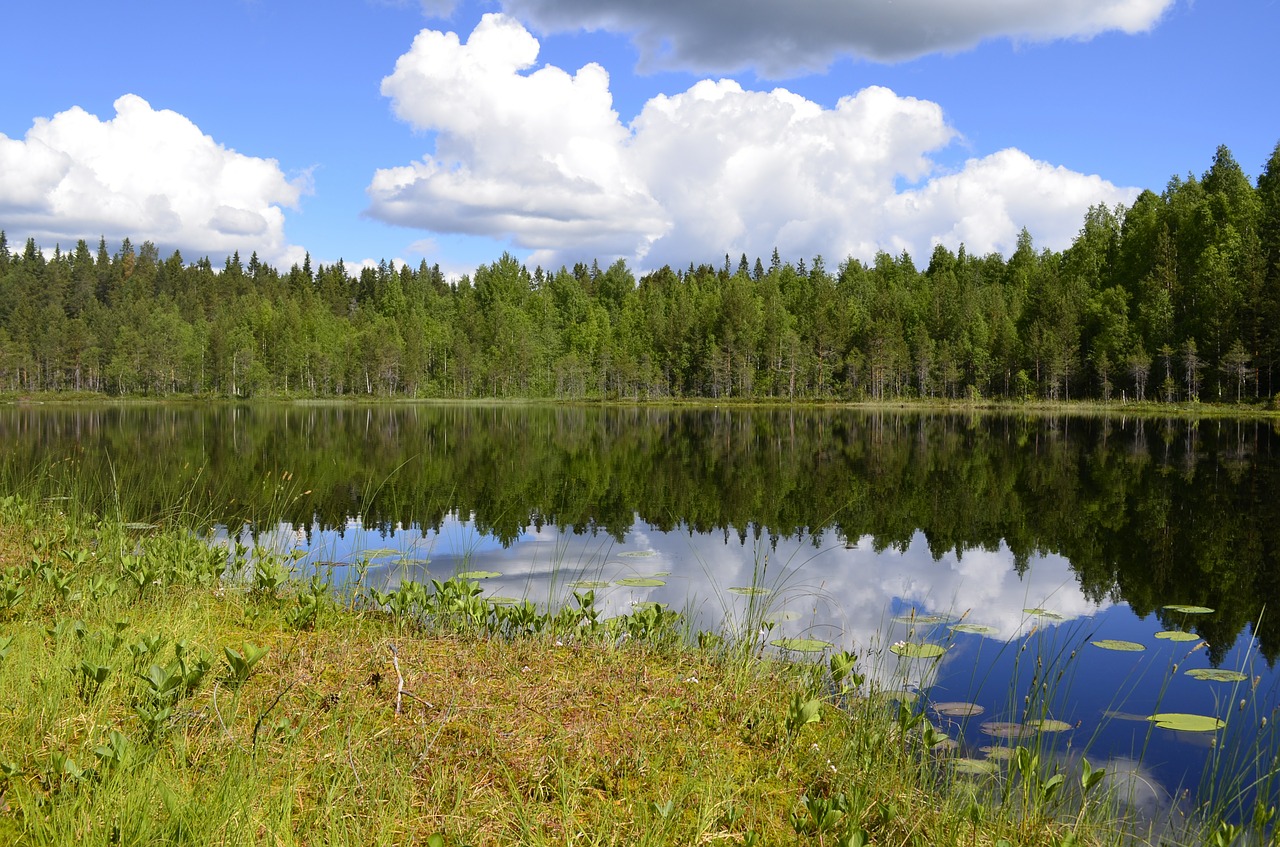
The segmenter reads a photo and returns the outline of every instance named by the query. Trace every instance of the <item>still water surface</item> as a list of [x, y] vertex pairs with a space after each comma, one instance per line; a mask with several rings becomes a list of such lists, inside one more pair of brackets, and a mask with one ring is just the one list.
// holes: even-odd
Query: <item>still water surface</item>
[[[1035, 685], [1048, 715], [1073, 727], [1053, 737], [1056, 753], [1139, 773], [1149, 814], [1157, 816], [1213, 797], [1200, 781], [1208, 761], [1229, 779], [1250, 782], [1257, 750], [1272, 751], [1280, 632], [1272, 611], [1280, 589], [1280, 438], [1268, 422], [1105, 417], [973, 416], [834, 410], [684, 410], [527, 407], [278, 405], [235, 407], [0, 408], [0, 442], [10, 478], [38, 478], [53, 491], [64, 489], [143, 521], [195, 515], [216, 535], [299, 553], [299, 567], [349, 580], [362, 559], [370, 580], [388, 585], [483, 570], [487, 595], [557, 604], [590, 585], [606, 614], [624, 614], [640, 603], [659, 602], [690, 615], [698, 628], [817, 639], [860, 654], [863, 670], [887, 686], [927, 686], [929, 700], [976, 702], [983, 713], [967, 719], [931, 716], [972, 757], [1001, 742], [986, 721], [1017, 721]], [[1194, 713], [1227, 720], [1221, 733], [1187, 733], [1155, 728], [1146, 718], [1157, 712]], [[938, 662], [899, 658], [887, 649], [896, 640], [933, 640], [949, 648]], [[1198, 667], [1241, 671], [1245, 682], [1202, 681], [1185, 675]], [[1092, 643], [1108, 638], [1141, 644], [1142, 652], [1115, 652]], [[1203, 606], [1215, 611], [1196, 615], [1164, 608], [1172, 604]], [[1198, 637], [1184, 642], [1154, 637], [1180, 628]], [[985, 628], [982, 634], [951, 629], [957, 621]]]

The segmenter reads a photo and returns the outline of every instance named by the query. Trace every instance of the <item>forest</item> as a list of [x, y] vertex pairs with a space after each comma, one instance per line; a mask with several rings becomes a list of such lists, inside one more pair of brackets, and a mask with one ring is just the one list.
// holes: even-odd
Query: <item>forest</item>
[[190, 264], [178, 251], [164, 258], [153, 243], [55, 245], [50, 255], [32, 238], [18, 251], [0, 231], [0, 390], [12, 392], [98, 392], [115, 396], [362, 396], [456, 398], [887, 400], [910, 398], [1275, 403], [1280, 356], [1280, 148], [1278, 144], [1254, 183], [1225, 146], [1202, 175], [1174, 176], [1160, 194], [1144, 190], [1129, 207], [1091, 207], [1069, 248], [1039, 251], [1024, 228], [1010, 257], [936, 246], [922, 270], [911, 255], [880, 253], [868, 264], [851, 257], [831, 268], [821, 255], [793, 261], [741, 257], [636, 275], [622, 260], [531, 271], [509, 252], [457, 280], [447, 280], [436, 265], [361, 267], [304, 263], [282, 270], [236, 252], [216, 267], [207, 256]]

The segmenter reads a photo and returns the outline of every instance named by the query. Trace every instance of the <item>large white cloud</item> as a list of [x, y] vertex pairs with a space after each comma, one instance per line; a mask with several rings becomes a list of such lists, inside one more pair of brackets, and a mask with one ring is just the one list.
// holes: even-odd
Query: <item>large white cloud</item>
[[418, 129], [434, 132], [435, 152], [412, 164], [377, 171], [369, 188], [371, 217], [426, 230], [508, 238], [546, 266], [592, 258], [626, 257], [646, 267], [705, 260], [724, 253], [766, 257], [775, 246], [785, 255], [871, 258], [879, 248], [925, 258], [937, 242], [955, 248], [962, 240], [972, 253], [1011, 250], [1021, 227], [1028, 227], [1041, 246], [1062, 248], [1070, 242], [1088, 205], [1129, 201], [1136, 192], [1007, 150], [971, 160], [958, 172], [941, 174], [933, 156], [958, 137], [936, 103], [898, 96], [886, 88], [869, 87], [827, 109], [787, 90], [748, 91], [732, 80], [701, 81], [683, 93], [653, 97], [627, 127], [613, 109], [606, 71], [591, 63], [573, 75], [549, 65], [530, 72], [536, 61], [539, 43], [519, 22], [501, 15], [487, 15], [464, 44], [455, 34], [423, 31], [382, 84], [398, 115]]
[[16, 236], [34, 237], [39, 242], [67, 242], [98, 235], [144, 241], [197, 254], [224, 255], [257, 251], [263, 259], [286, 263], [301, 259], [302, 251], [286, 243], [283, 207], [295, 207], [308, 179], [288, 179], [274, 160], [245, 156], [218, 143], [180, 113], [153, 109], [146, 100], [130, 93], [115, 100], [116, 117], [104, 121], [76, 106], [47, 119], [38, 117], [22, 141], [0, 134], [0, 226]]
[[630, 35], [640, 50], [642, 67], [677, 67], [706, 71], [732, 71], [750, 67], [767, 76], [775, 77], [825, 68], [837, 56], [850, 55], [885, 61], [899, 60], [939, 51], [951, 52], [969, 48], [984, 40], [999, 37], [1038, 41], [1062, 38], [1087, 38], [1105, 31], [1140, 32], [1151, 28], [1176, 0], [895, 0], [737, 0], [731, 7], [713, 0], [505, 0], [504, 9], [544, 31], [606, 30]]

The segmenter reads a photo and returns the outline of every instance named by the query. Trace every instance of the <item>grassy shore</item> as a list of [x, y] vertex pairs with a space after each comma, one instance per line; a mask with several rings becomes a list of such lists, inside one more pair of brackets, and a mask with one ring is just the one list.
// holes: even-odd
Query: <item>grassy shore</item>
[[18, 845], [618, 844], [1011, 845], [1120, 844], [1127, 829], [1094, 777], [1038, 771], [1028, 750], [1021, 771], [961, 767], [925, 714], [869, 689], [861, 672], [871, 657], [836, 653], [819, 663], [770, 658], [755, 634], [689, 634], [678, 615], [653, 606], [603, 621], [587, 591], [562, 610], [488, 604], [467, 581], [378, 590], [288, 578], [288, 562], [211, 547], [180, 527], [147, 527], [76, 512], [72, 504], [29, 500], [18, 495], [0, 499], [0, 841]]

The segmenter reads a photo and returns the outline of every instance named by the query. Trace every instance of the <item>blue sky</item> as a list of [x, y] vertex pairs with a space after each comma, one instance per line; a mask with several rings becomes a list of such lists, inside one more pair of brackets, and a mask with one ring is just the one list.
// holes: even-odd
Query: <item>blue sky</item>
[[1023, 225], [1042, 247], [1066, 247], [1089, 204], [1127, 202], [1142, 188], [1161, 190], [1173, 174], [1202, 173], [1224, 143], [1254, 178], [1280, 138], [1280, 104], [1271, 52], [1280, 29], [1279, 0], [822, 0], [711, 2], [707, 0], [458, 0], [354, 0], [338, 3], [213, 0], [207, 3], [8, 3], [0, 62], [0, 225], [13, 243], [32, 236], [45, 248], [106, 234], [218, 259], [234, 248], [286, 266], [308, 250], [316, 261], [421, 260], [463, 273], [508, 251], [543, 266], [623, 257], [636, 269], [779, 251], [790, 260], [822, 253], [829, 262], [909, 249], [922, 265], [934, 243], [1007, 253]]

